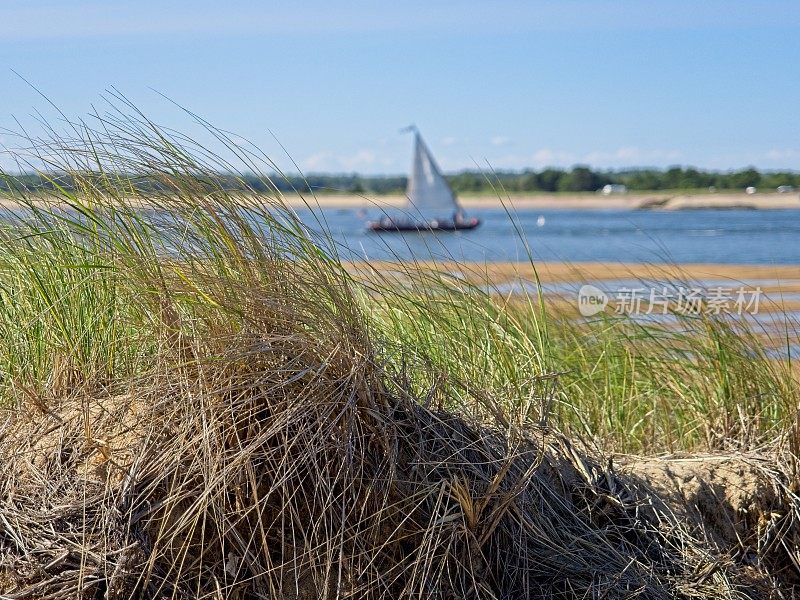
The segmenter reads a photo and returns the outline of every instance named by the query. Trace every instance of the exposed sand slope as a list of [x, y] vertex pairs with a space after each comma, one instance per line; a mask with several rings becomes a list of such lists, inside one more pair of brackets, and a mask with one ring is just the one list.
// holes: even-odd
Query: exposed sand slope
[[[0, 596], [26, 598], [102, 597], [110, 599], [171, 597], [378, 598], [423, 597], [522, 598], [788, 598], [797, 596], [799, 579], [800, 505], [790, 461], [776, 453], [610, 460], [590, 453], [553, 431], [530, 429], [522, 446], [513, 446], [498, 432], [480, 429], [452, 414], [432, 412], [413, 401], [362, 390], [365, 399], [353, 404], [326, 394], [300, 402], [276, 388], [256, 385], [234, 395], [210, 388], [199, 394], [171, 384], [143, 395], [67, 399], [40, 413], [41, 407], [29, 404], [9, 413], [0, 430], [0, 470], [6, 483], [0, 498]], [[290, 374], [260, 364], [252, 370], [252, 354], [239, 365], [226, 365], [213, 379], [229, 370], [261, 382], [265, 375], [280, 385]], [[308, 390], [316, 382], [295, 380], [294, 391]]]

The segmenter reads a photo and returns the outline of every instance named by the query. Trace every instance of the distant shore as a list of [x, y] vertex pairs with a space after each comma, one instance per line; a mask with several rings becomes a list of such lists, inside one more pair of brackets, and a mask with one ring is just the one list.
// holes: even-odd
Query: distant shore
[[[667, 194], [654, 192], [604, 196], [599, 194], [546, 194], [501, 196], [497, 195], [460, 195], [459, 200], [465, 208], [499, 208], [506, 206], [518, 209], [599, 209], [636, 210], [747, 209], [767, 210], [772, 209], [800, 209], [800, 196], [797, 192], [783, 194], [775, 193], [747, 194], [743, 193]], [[290, 206], [297, 208], [309, 204], [331, 209], [344, 208], [378, 208], [399, 207], [405, 205], [406, 197], [402, 195], [386, 195], [320, 194], [315, 197], [286, 194], [285, 199]]]
[[[751, 194], [726, 192], [716, 193], [691, 193], [638, 192], [618, 195], [604, 195], [597, 193], [547, 193], [498, 195], [484, 194], [460, 194], [458, 199], [465, 209], [506, 208], [525, 210], [555, 210], [559, 209], [578, 210], [656, 210], [667, 211], [701, 209], [746, 209], [761, 210], [800, 209], [800, 196], [799, 192], [783, 193], [761, 193]], [[307, 194], [285, 193], [280, 197], [290, 208], [317, 207], [328, 209], [376, 209], [405, 206], [407, 199], [403, 194], [378, 195], [374, 194], [335, 194], [331, 193]], [[0, 191], [0, 209], [16, 208], [19, 204], [8, 194]], [[130, 200], [133, 205], [148, 206], [144, 196]], [[265, 194], [265, 198], [275, 198], [275, 194]], [[41, 198], [43, 205], [47, 196], [43, 194]]]

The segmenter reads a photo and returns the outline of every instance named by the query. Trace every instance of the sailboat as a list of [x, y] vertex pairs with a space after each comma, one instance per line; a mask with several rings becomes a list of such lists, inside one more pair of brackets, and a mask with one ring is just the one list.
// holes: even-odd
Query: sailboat
[[383, 232], [414, 231], [454, 231], [475, 229], [480, 223], [479, 219], [466, 217], [452, 190], [440, 171], [418, 130], [412, 126], [415, 138], [413, 164], [410, 177], [408, 181], [406, 193], [408, 201], [401, 216], [386, 215], [377, 221], [371, 221], [367, 223], [368, 230]]

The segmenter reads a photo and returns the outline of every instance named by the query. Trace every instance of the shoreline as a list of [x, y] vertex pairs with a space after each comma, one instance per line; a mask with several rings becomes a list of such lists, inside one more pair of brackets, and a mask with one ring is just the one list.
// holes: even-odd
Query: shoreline
[[[496, 195], [486, 194], [468, 194], [458, 195], [458, 202], [466, 209], [547, 210], [649, 210], [666, 211], [689, 210], [783, 210], [800, 209], [800, 196], [797, 192], [787, 193], [708, 193], [686, 194], [656, 192], [638, 193], [605, 196], [598, 193], [548, 193]], [[258, 194], [239, 194], [239, 198], [255, 200], [262, 199], [265, 203], [282, 204], [291, 209], [314, 208], [333, 210], [375, 210], [405, 207], [408, 200], [404, 194], [371, 195], [322, 193], [314, 195], [293, 193]], [[0, 209], [13, 209], [21, 206], [11, 195], [0, 191]], [[63, 199], [42, 193], [34, 203], [43, 206], [53, 203], [63, 205]], [[144, 207], [148, 206], [147, 195], [127, 199], [131, 204]]]
[[555, 283], [617, 280], [621, 279], [684, 280], [725, 279], [733, 283], [757, 280], [771, 280], [800, 290], [800, 265], [765, 265], [714, 263], [696, 263], [674, 264], [612, 262], [541, 262], [532, 264], [528, 262], [483, 262], [461, 263], [453, 261], [434, 262], [430, 261], [412, 263], [397, 261], [353, 261], [345, 263], [347, 268], [356, 272], [377, 271], [429, 270], [458, 273], [469, 279], [489, 277], [491, 282], [500, 282], [514, 278], [534, 280], [538, 279], [544, 283]]
[[[748, 194], [742, 193], [674, 194], [653, 192], [606, 196], [593, 193], [579, 194], [515, 194], [504, 196], [482, 195], [462, 195], [457, 198], [466, 210], [477, 208], [541, 209], [546, 210], [560, 209], [579, 210], [659, 210], [742, 209], [765, 210], [800, 209], [800, 196], [796, 193], [779, 194], [775, 193]], [[303, 208], [309, 206], [318, 206], [324, 209], [365, 209], [398, 208], [404, 206], [407, 200], [404, 195], [396, 194], [382, 196], [346, 194], [323, 194], [303, 196], [287, 193], [283, 198], [287, 205], [293, 208]]]

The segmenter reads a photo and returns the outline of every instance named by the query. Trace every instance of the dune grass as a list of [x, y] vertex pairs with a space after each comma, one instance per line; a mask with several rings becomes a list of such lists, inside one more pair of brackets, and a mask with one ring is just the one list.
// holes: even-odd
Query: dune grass
[[[4, 230], [0, 268], [3, 301], [0, 307], [0, 344], [5, 402], [13, 402], [16, 392], [32, 389], [54, 397], [76, 387], [110, 387], [152, 367], [163, 343], [183, 337], [199, 338], [221, 326], [230, 331], [248, 327], [236, 287], [250, 283], [278, 287], [276, 294], [307, 298], [309, 285], [320, 295], [307, 301], [329, 305], [330, 318], [345, 324], [359, 317], [346, 311], [349, 306], [360, 308], [392, 367], [409, 375], [417, 390], [450, 409], [472, 412], [484, 410], [488, 398], [509, 421], [520, 425], [547, 422], [623, 452], [656, 452], [757, 445], [773, 439], [791, 425], [799, 395], [790, 364], [770, 358], [756, 333], [740, 324], [707, 316], [686, 316], [672, 329], [615, 316], [583, 323], [563, 315], [534, 295], [504, 302], [480, 287], [466, 285], [448, 276], [406, 268], [411, 285], [379, 280], [355, 281], [332, 258], [313, 250], [292, 239], [285, 256], [260, 246], [262, 232], [252, 229], [251, 219], [258, 219], [260, 228], [272, 227], [272, 219], [287, 219], [291, 225], [274, 225], [292, 237], [302, 228], [276, 207], [249, 207], [247, 221], [221, 211], [216, 223], [194, 206], [148, 199], [155, 211], [168, 212], [175, 223], [153, 222], [119, 198], [94, 198], [91, 209], [73, 199], [73, 213], [36, 205], [35, 221]], [[293, 260], [293, 281], [273, 281], [276, 261]], [[103, 225], [90, 229], [84, 221], [94, 219]]]
[[[164, 348], [248, 330], [251, 307], [242, 304], [249, 288], [269, 290], [272, 296], [258, 300], [280, 315], [285, 297], [292, 297], [290, 318], [308, 329], [333, 327], [347, 344], [367, 330], [371, 339], [357, 342], [377, 345], [391, 371], [401, 373], [421, 395], [448, 408], [516, 425], [548, 423], [622, 452], [658, 452], [761, 445], [793, 430], [799, 390], [789, 362], [771, 359], [753, 325], [707, 316], [682, 315], [671, 329], [614, 316], [588, 321], [567, 317], [534, 292], [503, 300], [488, 284], [476, 285], [409, 263], [397, 266], [403, 281], [377, 273], [354, 278], [340, 265], [333, 242], [311, 232], [275, 194], [270, 198], [252, 193], [244, 180], [236, 191], [214, 174], [235, 167], [187, 139], [165, 133], [136, 112], [97, 119], [95, 126], [73, 124], [74, 138], [35, 141], [31, 160], [54, 185], [51, 193], [16, 188], [8, 194], [0, 242], [0, 364], [2, 401], [9, 405], [28, 392], [54, 397], [74, 389], [110, 389], [156, 366]], [[209, 126], [209, 130], [250, 173], [259, 157]], [[58, 185], [68, 175], [70, 188]], [[329, 323], [318, 323], [320, 310]]]
[[[735, 321], [711, 315], [675, 315], [677, 323], [669, 327], [613, 315], [582, 321], [535, 296], [503, 300], [490, 293], [440, 278], [425, 278], [426, 291], [384, 299], [377, 321], [397, 348], [423, 348], [426, 359], [457, 382], [469, 382], [481, 392], [497, 398], [502, 411], [513, 415], [516, 422], [532, 424], [547, 422], [578, 435], [595, 439], [604, 447], [625, 452], [673, 452], [715, 448], [752, 447], [772, 441], [792, 427], [798, 399], [798, 387], [791, 360], [775, 360], [767, 350], [758, 325], [746, 319]], [[456, 384], [443, 395], [458, 408], [473, 405], [472, 390]]]
[[[535, 293], [505, 299], [486, 286], [405, 262], [387, 273], [347, 270], [320, 223], [301, 223], [279, 198], [255, 195], [243, 178], [237, 188], [216, 173], [256, 172], [264, 158], [205, 123], [232, 160], [224, 160], [188, 139], [157, 127], [120, 98], [123, 110], [67, 127], [69, 134], [30, 142], [30, 164], [51, 180], [54, 191], [27, 190], [11, 177], [0, 241], [0, 400], [15, 410], [0, 429], [0, 518], [0, 593], [9, 578], [17, 597], [390, 598], [744, 597], [755, 584], [788, 591], [796, 577], [791, 547], [800, 537], [800, 504], [784, 474], [792, 470], [798, 390], [791, 363], [771, 359], [757, 330], [709, 316], [682, 315], [669, 329], [620, 317], [577, 320]], [[778, 446], [786, 459], [779, 470], [755, 464], [776, 494], [762, 521], [719, 544], [709, 544], [703, 523], [688, 524], [648, 494], [637, 476], [623, 477], [588, 454], [579, 439], [605, 453], [652, 453]]]

